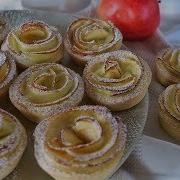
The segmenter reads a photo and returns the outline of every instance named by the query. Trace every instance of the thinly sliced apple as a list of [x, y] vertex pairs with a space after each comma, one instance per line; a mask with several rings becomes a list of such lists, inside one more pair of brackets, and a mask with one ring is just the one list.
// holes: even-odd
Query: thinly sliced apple
[[22, 93], [33, 102], [37, 104], [50, 103], [60, 101], [62, 100], [72, 93], [73, 93], [76, 88], [78, 84], [78, 80], [76, 79], [72, 79], [66, 71], [66, 73], [62, 70], [57, 71], [53, 73], [48, 70], [44, 72], [34, 72], [28, 80], [27, 78], [27, 82], [22, 83], [21, 90]]
[[96, 141], [100, 139], [101, 137], [102, 131], [101, 127], [98, 122], [94, 120], [89, 119], [87, 118], [89, 117], [85, 118], [75, 122], [75, 124], [72, 128], [78, 137], [84, 141], [84, 142], [88, 143]]
[[75, 132], [71, 129], [65, 128], [67, 129], [62, 129], [61, 132], [61, 137], [62, 143], [66, 146], [74, 146], [76, 145], [83, 144], [83, 141], [79, 138], [78, 137]]
[[116, 79], [119, 79], [121, 76], [121, 70], [118, 62], [114, 60], [109, 60], [105, 62], [105, 77]]
[[177, 107], [176, 104], [176, 96], [177, 90], [176, 86], [172, 85], [170, 86], [165, 90], [164, 95], [164, 105], [168, 112], [174, 117], [178, 120], [180, 120], [180, 112]]
[[95, 40], [96, 41], [106, 39], [109, 34], [105, 29], [96, 29], [94, 30], [93, 30], [87, 33], [84, 38], [86, 41], [91, 41]]

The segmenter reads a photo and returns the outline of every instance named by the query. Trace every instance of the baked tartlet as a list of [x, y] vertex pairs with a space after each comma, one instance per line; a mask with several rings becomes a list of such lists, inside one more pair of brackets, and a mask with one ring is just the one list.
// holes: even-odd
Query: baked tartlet
[[67, 51], [74, 61], [79, 65], [83, 66], [88, 62], [92, 60], [90, 59], [96, 55], [101, 54], [107, 52], [114, 51], [120, 49], [120, 48], [122, 44], [122, 35], [120, 31], [110, 22], [96, 19], [85, 18], [81, 18], [73, 22], [72, 23], [69, 27], [66, 34], [64, 42], [65, 47]]
[[0, 17], [0, 46], [8, 33], [9, 30], [9, 26], [7, 21], [4, 17]]
[[31, 21], [23, 24], [18, 27], [14, 28], [8, 35], [4, 43], [3, 44], [1, 49], [4, 51], [8, 51], [13, 55], [16, 60], [17, 64], [20, 68], [26, 68], [33, 65], [41, 63], [45, 63], [56, 62], [60, 61], [63, 57], [64, 53], [63, 50], [63, 46], [62, 37], [61, 35], [56, 28], [48, 25], [43, 22], [37, 21]]
[[16, 66], [15, 62], [11, 56], [8, 52], [1, 52], [0, 50], [0, 99], [5, 97], [8, 92], [10, 84], [11, 84], [14, 79], [16, 75]]
[[42, 64], [39, 64], [32, 66], [24, 71], [19, 75], [11, 86], [9, 91], [9, 95], [10, 99], [14, 106], [18, 109], [30, 120], [38, 122], [46, 117], [50, 116], [53, 114], [58, 112], [64, 108], [71, 107], [78, 105], [81, 101], [83, 97], [84, 93], [84, 85], [81, 77], [76, 73], [70, 69], [63, 66], [59, 64], [51, 63], [46, 63]]
[[163, 128], [169, 135], [178, 140], [180, 140], [180, 84], [176, 84], [168, 86], [162, 94], [160, 94], [159, 99], [159, 116], [160, 122]]
[[85, 87], [87, 95], [96, 103], [105, 106], [114, 111], [118, 111], [128, 109], [134, 106], [140, 102], [144, 97], [147, 91], [151, 81], [151, 71], [147, 63], [129, 51], [118, 50], [118, 51], [112, 52], [97, 56], [91, 59], [91, 60], [86, 66], [83, 73], [83, 77], [85, 82]]
[[0, 179], [2, 179], [12, 172], [17, 165], [20, 160], [25, 149], [27, 144], [27, 138], [26, 133], [24, 128], [21, 124], [14, 116], [7, 112], [1, 109], [0, 110]]
[[44, 170], [56, 180], [101, 180], [110, 176], [117, 168], [123, 154], [126, 140], [126, 128], [120, 119], [117, 120], [110, 112], [107, 108], [100, 106], [81, 106], [79, 107], [75, 107], [61, 112], [41, 122], [37, 126], [34, 134], [35, 138], [35, 142], [34, 146], [35, 150], [35, 156], [41, 168]]
[[156, 62], [156, 65], [157, 77], [159, 81], [162, 85], [167, 86], [173, 84], [180, 83], [180, 49], [172, 48], [169, 48], [162, 50], [158, 55], [155, 62]]

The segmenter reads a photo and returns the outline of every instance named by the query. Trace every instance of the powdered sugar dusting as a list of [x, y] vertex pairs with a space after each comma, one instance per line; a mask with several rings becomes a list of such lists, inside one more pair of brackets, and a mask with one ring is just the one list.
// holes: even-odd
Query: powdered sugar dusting
[[[121, 50], [117, 51], [103, 54], [95, 57], [90, 60], [92, 61], [88, 63], [85, 68], [83, 74], [83, 76], [85, 80], [87, 95], [94, 101], [99, 103], [105, 105], [111, 109], [114, 106], [123, 106], [123, 103], [125, 103], [138, 96], [145, 91], [147, 91], [149, 85], [151, 80], [151, 72], [149, 67], [145, 62], [144, 60], [140, 59], [135, 55], [129, 51], [124, 51]], [[119, 61], [124, 61], [128, 60], [127, 58], [136, 62], [138, 67], [141, 71], [141, 75], [138, 78], [132, 77], [136, 79], [129, 79], [122, 87], [122, 85], [116, 86], [116, 83], [120, 83], [118, 81], [112, 82], [108, 79], [101, 78], [103, 77], [94, 78], [95, 76], [94, 71], [93, 73], [91, 69], [101, 62], [103, 63], [107, 61], [109, 59], [113, 59]]]
[[0, 54], [0, 66], [1, 66], [5, 63], [6, 59], [5, 54], [1, 53]]
[[[121, 33], [112, 23], [96, 19], [89, 19], [83, 18], [75, 21], [70, 25], [67, 31], [65, 38], [65, 45], [66, 49], [70, 55], [85, 62], [91, 61], [91, 57], [96, 56], [94, 55], [100, 54], [106, 51], [107, 52], [116, 45], [119, 44], [119, 48], [121, 46], [122, 40], [122, 35]], [[113, 39], [109, 42], [99, 43], [99, 44], [94, 41], [84, 41], [82, 37], [82, 33], [83, 31], [87, 32], [83, 34], [86, 34], [94, 30], [97, 26], [98, 29], [106, 29], [106, 28], [112, 31], [113, 37]], [[78, 23], [79, 25], [81, 21], [83, 23], [75, 28], [73, 27]], [[86, 48], [81, 48], [82, 46]]]
[[[123, 158], [119, 163], [118, 167], [122, 164], [132, 150], [135, 145], [137, 144], [137, 140], [140, 136], [143, 128], [147, 113], [147, 95], [145, 99], [145, 100], [137, 106], [129, 111], [125, 111], [121, 112], [118, 116], [123, 116], [122, 120], [128, 125], [128, 133], [126, 145], [126, 149], [124, 153]], [[26, 22], [32, 19], [41, 19], [44, 21], [54, 24], [58, 24], [58, 28], [60, 28], [60, 32], [64, 32], [66, 29], [67, 25], [75, 19], [74, 17], [70, 16], [63, 15], [59, 16], [58, 21], [56, 17], [56, 16], [51, 13], [47, 15], [47, 14], [41, 12], [29, 11], [10, 11], [8, 12], [3, 12], [3, 16], [4, 14], [9, 20], [12, 26], [22, 23], [24, 21]], [[21, 179], [25, 179], [27, 176], [23, 173], [28, 172], [31, 178], [31, 172], [36, 173], [40, 180], [41, 179], [52, 179], [48, 176], [40, 168], [28, 169], [27, 171], [27, 167], [23, 166], [22, 168], [18, 167], [18, 176], [15, 172], [15, 177], [13, 176], [14, 174], [7, 179]], [[24, 162], [28, 161], [33, 163], [36, 165], [33, 158], [32, 160], [30, 157], [34, 156], [33, 153], [28, 151], [25, 156]], [[51, 170], [47, 168], [49, 164], [47, 160], [45, 164], [44, 162], [43, 170], [46, 165], [45, 171], [46, 169], [49, 173]], [[37, 154], [43, 159], [44, 151], [39, 151]], [[71, 172], [70, 175], [65, 174], [61, 172], [65, 177], [68, 177], [70, 178], [75, 174]], [[64, 63], [66, 64], [69, 63], [69, 59], [65, 59]], [[51, 167], [53, 171], [53, 172], [57, 173], [60, 172]], [[16, 113], [20, 113], [14, 108], [11, 110]], [[27, 122], [27, 124], [31, 124], [24, 118], [23, 117], [24, 122]], [[93, 103], [88, 100], [86, 100], [85, 103]], [[38, 147], [36, 142], [34, 146], [37, 146], [37, 150], [39, 149], [39, 145]], [[87, 179], [85, 174], [83, 179]], [[42, 137], [43, 136], [39, 136], [39, 141]], [[91, 175], [88, 179], [92, 179]], [[45, 129], [42, 129], [42, 133], [43, 131]], [[29, 125], [28, 128], [29, 130]]]
[[0, 129], [2, 128], [3, 118], [2, 120], [2, 115], [0, 113]]
[[[123, 151], [125, 145], [126, 135], [123, 133], [127, 133], [124, 130], [124, 126], [120, 119], [119, 120], [118, 124], [115, 118], [114, 118], [107, 108], [100, 106], [90, 106], [86, 105], [84, 106], [74, 107], [67, 110], [63, 110], [63, 111], [53, 116], [46, 120], [41, 122], [37, 127], [35, 131], [35, 140], [39, 147], [37, 150], [35, 145], [35, 151], [41, 151], [41, 148], [45, 149], [44, 145], [48, 142], [46, 142], [46, 133], [49, 127], [50, 127], [49, 124], [54, 121], [53, 120], [61, 117], [61, 113], [68, 112], [78, 111], [79, 113], [78, 119], [85, 116], [81, 116], [81, 112], [87, 112], [88, 116], [88, 118], [91, 118], [90, 114], [94, 113], [96, 114], [91, 117], [96, 117], [95, 121], [96, 120], [99, 121], [99, 117], [101, 119], [102, 117], [104, 123], [106, 122], [111, 128], [111, 139], [107, 141], [105, 146], [103, 146], [103, 149], [99, 149], [98, 151], [86, 154], [78, 154], [80, 155], [74, 154], [71, 150], [71, 148], [64, 149], [69, 155], [74, 157], [76, 161], [65, 161], [58, 159], [57, 160], [49, 150], [49, 152], [45, 152], [44, 156], [48, 156], [48, 158], [52, 159], [49, 162], [49, 167], [54, 165], [50, 163], [52, 161], [57, 161], [57, 163], [62, 163], [63, 165], [67, 165], [73, 167], [88, 167], [94, 166], [98, 167], [102, 165], [102, 163], [105, 163], [115, 157], [115, 156], [117, 152], [122, 151]], [[96, 163], [92, 161], [91, 163], [91, 160], [101, 157], [115, 145], [115, 142], [119, 144], [115, 150], [116, 153], [115, 153], [104, 159], [103, 162]], [[120, 136], [121, 142], [117, 142], [117, 137]], [[36, 154], [36, 158], [39, 159], [39, 154], [38, 157], [36, 152]], [[82, 147], [77, 147], [76, 152], [79, 148], [81, 149]], [[105, 136], [104, 131], [103, 132], [102, 136]], [[42, 153], [41, 156], [43, 155]]]
[[[16, 65], [14, 60], [11, 55], [7, 52], [0, 52], [0, 59], [1, 59], [0, 61], [2, 64], [2, 66], [5, 62], [6, 64], [7, 62], [8, 72], [5, 78], [1, 83], [0, 81], [0, 90], [4, 90], [2, 89], [10, 85], [11, 81], [15, 78], [16, 72]], [[2, 60], [1, 58], [2, 57]]]
[[1, 109], [0, 108], [1, 121], [3, 121], [4, 116], [9, 116], [10, 120], [11, 119], [13, 126], [13, 131], [8, 135], [1, 139], [0, 140], [0, 171], [1, 177], [4, 177], [10, 173], [14, 168], [14, 167], [20, 159], [24, 150], [26, 146], [27, 141], [25, 131], [23, 127], [17, 119], [13, 116], [7, 112]]
[[[3, 44], [1, 49], [4, 51], [8, 51], [16, 60], [20, 66], [24, 67], [28, 67], [32, 65], [37, 63], [50, 62], [56, 62], [63, 58], [63, 48], [62, 37], [61, 35], [55, 27], [52, 27], [41, 21], [30, 21], [25, 23], [24, 23], [19, 26], [11, 30]], [[31, 40], [33, 41], [31, 42], [24, 42], [22, 34], [27, 31], [27, 30], [33, 28], [31, 29], [37, 28], [39, 27], [45, 31], [44, 33], [47, 36], [42, 39]], [[10, 37], [11, 39], [13, 38], [16, 43], [16, 45], [12, 44], [8, 44], [12, 41], [9, 41]], [[41, 58], [36, 58], [41, 55], [42, 55], [41, 60], [38, 60]], [[44, 55], [50, 56], [48, 60]], [[45, 47], [47, 46], [51, 47], [48, 49]]]
[[[71, 70], [67, 68], [67, 69], [61, 65], [59, 64], [49, 63], [45, 63], [47, 64], [41, 64], [31, 67], [19, 75], [10, 88], [9, 95], [12, 102], [22, 113], [23, 111], [25, 115], [29, 113], [33, 115], [37, 121], [38, 121], [43, 118], [54, 114], [61, 110], [62, 109], [78, 105], [81, 101], [83, 97], [84, 93], [84, 85], [82, 79], [78, 74]], [[40, 72], [44, 70], [45, 69], [50, 68], [52, 67], [56, 67], [62, 69], [66, 69], [66, 72], [70, 75], [73, 80], [75, 84], [74, 89], [73, 91], [69, 93], [69, 95], [65, 97], [62, 101], [56, 100], [58, 101], [54, 103], [44, 104], [35, 104], [28, 99], [22, 92], [21, 94], [21, 84], [28, 79], [31, 75], [37, 71]], [[30, 118], [32, 120], [33, 120], [31, 116]]]

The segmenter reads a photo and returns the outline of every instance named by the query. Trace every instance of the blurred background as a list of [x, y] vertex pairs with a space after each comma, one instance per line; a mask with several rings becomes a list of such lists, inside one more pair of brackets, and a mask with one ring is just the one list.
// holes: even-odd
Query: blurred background
[[[71, 13], [76, 14], [86, 15], [87, 16], [92, 15], [98, 2], [98, 0], [0, 0], [0, 10], [19, 9], [34, 9], [47, 10]], [[161, 0], [160, 4], [161, 18], [160, 30], [162, 31], [167, 41], [175, 45], [180, 44], [180, 0]]]

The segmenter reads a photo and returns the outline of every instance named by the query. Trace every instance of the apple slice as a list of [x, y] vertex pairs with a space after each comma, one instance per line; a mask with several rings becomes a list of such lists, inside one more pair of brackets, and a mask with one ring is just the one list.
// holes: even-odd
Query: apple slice
[[165, 90], [164, 97], [164, 105], [168, 112], [174, 117], [178, 120], [180, 120], [180, 113], [176, 105], [177, 102], [176, 101], [177, 96], [176, 92], [177, 94], [177, 90], [176, 86], [172, 86], [174, 85], [170, 86]]
[[102, 131], [101, 127], [97, 121], [90, 119], [87, 117], [86, 116], [83, 120], [83, 118], [77, 121], [76, 120], [75, 126], [72, 127], [72, 128], [78, 137], [80, 137], [80, 139], [84, 140], [85, 143], [88, 143], [96, 141], [101, 138]]
[[106, 30], [102, 29], [96, 29], [94, 30], [93, 30], [87, 33], [85, 37], [83, 38], [87, 41], [91, 41], [95, 40], [96, 41], [106, 39], [109, 34]]
[[119, 64], [116, 60], [109, 60], [105, 62], [105, 68], [104, 66], [105, 70], [105, 77], [116, 79], [119, 79], [121, 76], [121, 70]]
[[78, 137], [75, 132], [71, 129], [62, 129], [61, 132], [61, 140], [63, 144], [63, 145], [68, 146], [74, 146], [76, 145], [83, 144], [83, 141], [79, 138]]

